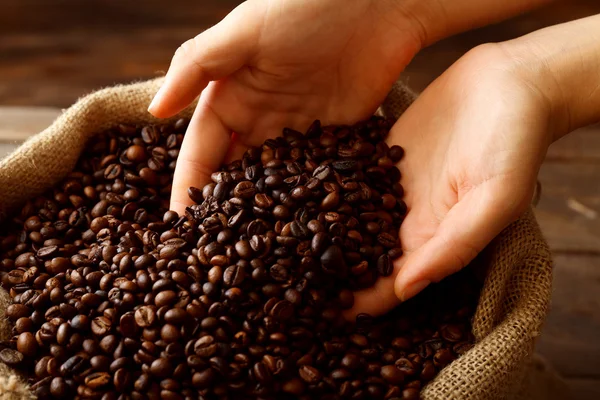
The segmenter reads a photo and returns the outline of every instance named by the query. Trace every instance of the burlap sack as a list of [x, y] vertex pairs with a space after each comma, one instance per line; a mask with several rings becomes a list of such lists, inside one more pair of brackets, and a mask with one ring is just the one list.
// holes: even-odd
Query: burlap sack
[[[477, 343], [470, 351], [447, 367], [423, 390], [423, 399], [513, 399], [526, 396], [523, 391], [528, 386], [524, 379], [529, 375], [525, 370], [533, 353], [534, 342], [539, 333], [547, 311], [551, 292], [551, 262], [549, 250], [532, 212], [528, 212], [499, 235], [485, 252], [486, 272], [484, 285], [473, 322], [473, 330]], [[5, 215], [28, 199], [43, 192], [62, 179], [73, 167], [87, 139], [94, 134], [121, 123], [165, 123], [169, 121], [157, 121], [147, 113], [146, 108], [160, 85], [160, 79], [101, 90], [82, 99], [66, 111], [46, 130], [30, 139], [15, 152], [0, 163], [0, 212]], [[22, 380], [0, 364], [0, 399], [21, 399], [31, 397]], [[398, 84], [392, 90], [379, 112], [387, 116], [397, 118], [415, 98], [411, 91]], [[9, 298], [4, 292], [0, 297], [0, 340], [8, 339], [10, 330], [3, 314]], [[192, 109], [188, 108], [179, 116], [190, 117]]]

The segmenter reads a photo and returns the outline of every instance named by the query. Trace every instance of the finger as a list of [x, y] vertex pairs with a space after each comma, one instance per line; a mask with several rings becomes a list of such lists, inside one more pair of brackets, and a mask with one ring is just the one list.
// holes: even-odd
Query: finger
[[470, 263], [482, 249], [511, 222], [518, 216], [525, 206], [524, 202], [514, 202], [512, 194], [504, 194], [510, 183], [498, 179], [485, 182], [465, 195], [445, 216], [432, 238], [406, 258], [404, 266], [397, 275], [395, 285], [395, 293], [401, 301], [405, 301], [420, 292], [432, 282], [437, 282], [449, 275], [458, 271]]
[[357, 315], [361, 313], [366, 313], [373, 316], [378, 316], [386, 313], [398, 305], [400, 301], [394, 292], [395, 277], [401, 267], [403, 257], [394, 264], [394, 271], [392, 275], [388, 277], [378, 279], [374, 286], [354, 293], [354, 304], [352, 308], [344, 312], [344, 317], [350, 321], [354, 321]]
[[218, 24], [184, 43], [176, 51], [163, 84], [151, 103], [148, 110], [152, 114], [159, 118], [169, 117], [179, 112], [193, 101], [207, 85], [211, 81], [218, 80], [231, 74], [242, 67], [253, 56], [260, 31], [260, 24], [261, 18], [256, 7], [245, 3], [238, 7]]
[[231, 136], [230, 147], [224, 161], [225, 163], [229, 163], [242, 158], [245, 152], [248, 150], [249, 146], [241, 140], [240, 135], [234, 132]]
[[182, 214], [187, 206], [193, 204], [189, 198], [187, 191], [190, 186], [202, 188], [210, 179], [210, 175], [220, 167], [226, 155], [230, 145], [230, 131], [226, 126], [208, 105], [205, 100], [201, 98], [189, 125], [179, 153], [173, 181], [170, 208]]

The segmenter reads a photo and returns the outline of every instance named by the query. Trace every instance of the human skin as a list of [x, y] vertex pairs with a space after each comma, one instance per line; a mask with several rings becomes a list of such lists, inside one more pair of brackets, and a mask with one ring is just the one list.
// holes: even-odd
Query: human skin
[[[374, 288], [357, 294], [355, 307], [348, 315], [363, 311], [378, 315], [469, 263], [499, 232], [525, 210], [531, 198], [537, 172], [550, 143], [567, 132], [594, 119], [592, 112], [584, 113], [594, 103], [570, 94], [574, 87], [590, 91], [589, 78], [597, 78], [598, 56], [592, 49], [598, 38], [593, 31], [599, 20], [587, 19], [537, 32], [514, 41], [475, 48], [435, 81], [396, 123], [388, 142], [406, 147], [406, 156], [401, 165], [409, 213], [399, 232], [405, 255], [396, 262], [393, 277], [380, 280]], [[173, 185], [172, 208], [180, 213], [189, 202], [186, 191], [189, 186], [201, 186], [223, 162], [241, 155], [248, 145], [258, 145], [287, 126], [302, 130], [316, 117], [327, 123], [351, 123], [369, 116], [375, 109], [407, 63], [420, 48], [446, 35], [508, 17], [545, 1], [478, 1], [472, 0], [380, 1], [257, 1], [244, 3], [222, 22], [182, 46], [176, 54], [164, 84], [149, 109], [156, 117], [168, 117], [186, 106], [201, 92], [199, 102], [182, 146]], [[598, 94], [592, 90], [588, 97], [593, 101]]]
[[400, 229], [400, 239], [406, 254], [395, 263], [394, 278], [380, 279], [374, 287], [356, 294], [354, 309], [347, 314], [351, 317], [360, 311], [378, 315], [418, 293], [425, 287], [463, 268], [499, 233], [526, 210], [531, 201], [538, 172], [550, 144], [575, 129], [600, 120], [600, 15], [544, 29], [510, 42], [482, 45], [465, 55], [427, 88], [391, 129], [390, 141], [405, 146], [406, 154], [400, 165], [403, 185], [407, 188], [405, 198], [409, 211]]

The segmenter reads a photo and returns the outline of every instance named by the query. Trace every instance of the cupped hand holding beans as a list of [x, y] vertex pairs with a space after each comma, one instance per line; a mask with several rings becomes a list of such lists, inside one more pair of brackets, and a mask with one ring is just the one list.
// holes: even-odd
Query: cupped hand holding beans
[[[401, 162], [402, 180], [409, 212], [399, 232], [405, 255], [395, 262], [394, 278], [381, 279], [376, 286], [357, 295], [351, 316], [358, 312], [380, 314], [468, 264], [500, 231], [526, 210], [533, 193], [536, 176], [549, 144], [566, 133], [598, 119], [600, 107], [600, 80], [597, 73], [600, 66], [600, 17], [596, 16], [543, 30], [507, 43], [480, 46], [466, 55], [428, 87], [396, 124], [387, 142], [403, 145], [407, 154]], [[256, 0], [243, 3], [217, 25], [181, 46], [175, 55], [164, 84], [148, 110], [158, 117], [169, 117], [182, 109], [200, 94], [199, 102], [183, 143], [174, 180], [171, 207], [181, 213], [189, 203], [187, 188], [202, 186], [222, 163], [239, 157], [247, 148], [277, 135], [285, 125], [302, 131], [317, 117], [325, 123], [351, 123], [368, 117], [381, 102], [404, 67], [420, 48], [456, 32], [501, 19], [547, 1], [542, 0], [501, 2], [465, 0], [446, 8], [448, 1], [296, 1], [273, 2]]]

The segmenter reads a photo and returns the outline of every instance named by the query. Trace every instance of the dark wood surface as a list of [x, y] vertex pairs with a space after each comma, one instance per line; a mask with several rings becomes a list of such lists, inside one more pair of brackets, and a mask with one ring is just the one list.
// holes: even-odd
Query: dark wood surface
[[[36, 106], [67, 107], [79, 97], [99, 87], [162, 75], [167, 68], [172, 54], [179, 44], [217, 22], [239, 2], [231, 0], [173, 0], [169, 1], [75, 0], [1, 0], [0, 8], [0, 154], [13, 148], [7, 130], [3, 130], [2, 106]], [[554, 303], [537, 349], [568, 381], [576, 399], [600, 399], [600, 258], [600, 127], [590, 127], [572, 134], [552, 146], [539, 175], [543, 190], [536, 214], [555, 255]], [[596, 0], [574, 0], [561, 2], [507, 22], [447, 39], [421, 52], [403, 73], [403, 79], [416, 90], [421, 90], [465, 52], [482, 42], [507, 40], [546, 26], [600, 12], [600, 2]], [[36, 130], [34, 124], [21, 131]]]

